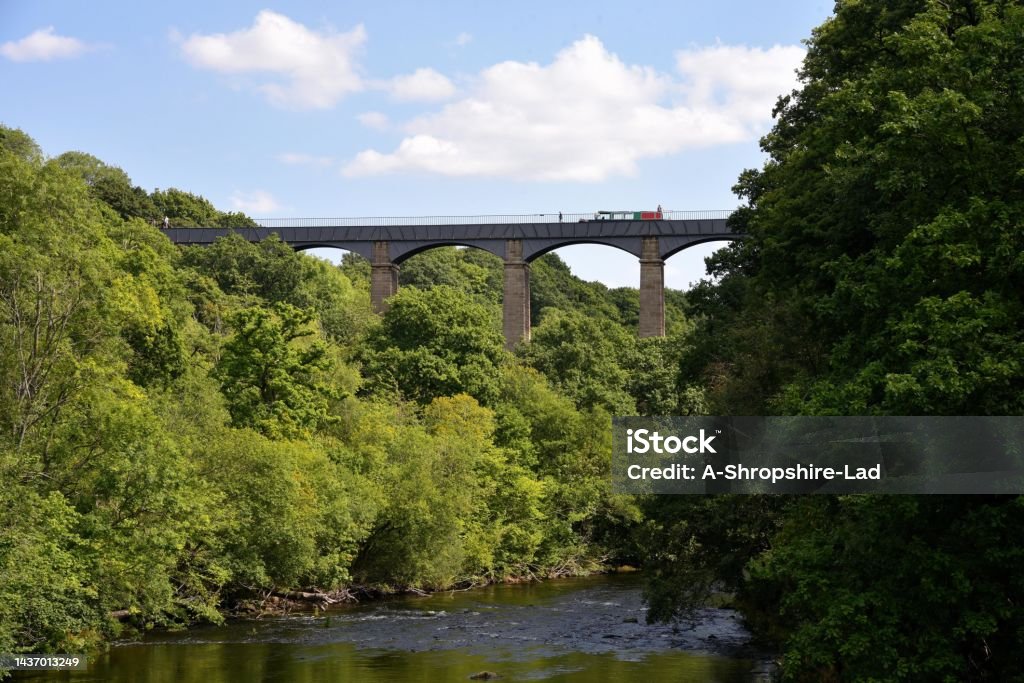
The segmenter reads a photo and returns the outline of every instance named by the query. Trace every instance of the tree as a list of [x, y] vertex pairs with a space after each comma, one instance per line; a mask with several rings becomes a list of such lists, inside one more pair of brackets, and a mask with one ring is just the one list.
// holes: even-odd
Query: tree
[[41, 163], [44, 156], [40, 147], [30, 136], [20, 129], [8, 127], [0, 124], [0, 148], [6, 150], [22, 160], [35, 164]]
[[600, 317], [615, 321], [619, 321], [619, 309], [608, 297], [608, 288], [597, 282], [584, 282], [573, 276], [567, 264], [554, 253], [547, 253], [531, 262], [530, 287], [532, 324], [536, 326], [541, 322], [548, 308], [555, 308], [564, 311], [574, 310], [595, 318]]
[[613, 414], [627, 415], [635, 412], [635, 401], [625, 390], [627, 373], [619, 361], [633, 354], [636, 340], [618, 326], [604, 324], [599, 320], [582, 313], [550, 309], [540, 324], [533, 332], [531, 342], [523, 346], [520, 354], [527, 363], [545, 375], [553, 385], [569, 396], [582, 408], [603, 407]]
[[458, 290], [442, 285], [425, 291], [410, 287], [403, 289], [389, 301], [389, 310], [382, 316], [381, 326], [370, 331], [360, 355], [372, 390], [393, 393], [425, 405], [437, 397], [467, 393], [485, 405], [491, 405], [495, 399], [497, 369], [507, 357], [498, 323], [497, 309], [476, 302]]
[[401, 285], [427, 289], [441, 285], [452, 287], [463, 291], [488, 303], [499, 304], [500, 300], [496, 297], [501, 291], [502, 264], [499, 258], [481, 250], [472, 248], [460, 249], [453, 247], [439, 247], [417, 254], [403, 262], [400, 273]]
[[215, 280], [224, 293], [239, 295], [255, 295], [271, 302], [285, 302], [301, 305], [296, 299], [297, 291], [303, 281], [302, 257], [275, 235], [255, 244], [236, 234], [230, 234], [217, 240], [207, 247], [191, 247], [184, 250], [183, 262]]
[[195, 194], [174, 188], [162, 191], [158, 189], [151, 194], [151, 198], [161, 218], [166, 215], [174, 226], [215, 227], [259, 227], [256, 223], [242, 213], [224, 213], [219, 211], [206, 199]]
[[114, 254], [111, 243], [105, 238], [100, 212], [91, 204], [84, 186], [51, 162], [40, 167], [4, 149], [0, 149], [0, 240], [0, 344], [5, 352], [0, 357], [0, 426], [12, 440], [14, 450], [36, 450], [28, 446], [36, 436], [45, 443], [49, 429], [58, 416], [80, 393], [86, 380], [81, 373], [118, 359], [108, 343], [113, 327], [103, 315], [113, 298], [115, 272], [108, 261]]
[[288, 303], [300, 308], [314, 310], [326, 336], [339, 341], [354, 341], [366, 328], [371, 314], [367, 292], [357, 291], [342, 270], [319, 259], [311, 258], [295, 251], [275, 234], [257, 243], [250, 242], [236, 234], [230, 234], [205, 247], [188, 248], [184, 250], [183, 262], [214, 280], [224, 293], [246, 297], [257, 297], [270, 302]]
[[287, 304], [277, 304], [272, 311], [260, 309], [246, 309], [236, 313], [231, 322], [236, 334], [226, 343], [216, 370], [234, 425], [252, 427], [271, 437], [288, 438], [307, 436], [329, 420], [328, 408], [331, 391], [322, 381], [323, 374], [332, 366], [326, 347], [318, 340], [310, 340], [315, 334], [309, 325], [313, 319], [311, 314]]
[[82, 178], [94, 196], [108, 205], [124, 219], [135, 217], [151, 222], [158, 221], [156, 205], [145, 191], [140, 187], [133, 185], [128, 175], [121, 168], [109, 166], [94, 156], [83, 152], [71, 151], [59, 155], [55, 160], [58, 165]]
[[[354, 581], [443, 588], [484, 580], [589, 571], [632, 552], [628, 536], [639, 520], [635, 504], [608, 491], [609, 413], [600, 405], [580, 410], [543, 376], [505, 352], [499, 326], [501, 262], [480, 250], [440, 250], [406, 269], [425, 288], [404, 287], [380, 321], [370, 312], [365, 264], [344, 270], [301, 254], [274, 238], [255, 244], [230, 236], [203, 250], [178, 248], [150, 223], [152, 199], [183, 223], [234, 224], [239, 216], [221, 213], [202, 197], [174, 190], [147, 195], [121, 170], [79, 151], [46, 161], [33, 140], [0, 127], [0, 493], [0, 652], [85, 652], [128, 629], [222, 619], [223, 613], [269, 591], [342, 588]], [[633, 338], [616, 324], [616, 307], [603, 287], [579, 282], [562, 265], [548, 290], [579, 290], [558, 305], [575, 306], [587, 299], [610, 340]], [[620, 366], [650, 378], [633, 377], [630, 387], [659, 401], [669, 354], [650, 365], [621, 358]], [[596, 389], [612, 397], [623, 390], [609, 383]]]
[[623, 360], [623, 364], [627, 374], [626, 389], [629, 394], [636, 402], [638, 415], [672, 415], [683, 414], [680, 397], [677, 392], [676, 381], [677, 369], [674, 356], [675, 349], [669, 340], [653, 337], [638, 340], [634, 352]]
[[[390, 407], [381, 406], [360, 416], [357, 426], [358, 448], [380, 448], [388, 465], [383, 486], [387, 503], [375, 520], [374, 526], [354, 563], [353, 574], [362, 581], [388, 585], [438, 587], [485, 573], [495, 565], [494, 549], [501, 539], [501, 523], [489, 510], [504, 461], [492, 442], [493, 413], [465, 394], [439, 398], [424, 406], [422, 423], [402, 423]], [[390, 426], [381, 430], [381, 422]]]
[[1020, 680], [1024, 673], [1019, 654], [1022, 641], [1020, 596], [1024, 594], [1024, 583], [1015, 569], [1024, 558], [1019, 529], [1024, 520], [1024, 497], [862, 496], [828, 497], [812, 496], [797, 501], [786, 514], [781, 529], [770, 541], [772, 550], [757, 555], [746, 568], [749, 577], [740, 594], [753, 620], [785, 634], [785, 671], [790, 678], [857, 680]]
[[1014, 39], [1022, 10], [995, 2], [906, 3], [889, 6], [840, 4], [836, 17], [816, 30], [803, 71], [806, 86], [780, 105], [778, 125], [764, 140], [771, 161], [763, 171], [746, 173], [737, 188], [752, 206], [744, 220], [758, 248], [756, 283], [775, 301], [792, 300], [796, 314], [809, 320], [809, 331], [827, 344], [828, 370], [802, 387], [817, 412], [882, 410], [906, 414], [1017, 413], [1022, 410], [1020, 343], [1024, 269], [1010, 255], [1024, 248], [1022, 190], [1016, 178], [1016, 154], [1024, 129], [1021, 98], [1001, 94], [1013, 91], [1024, 73], [1019, 66], [1020, 41]]
[[[704, 336], [681, 361], [682, 381], [706, 380], [716, 412], [739, 414], [774, 411], [786, 414], [1020, 414], [1024, 408], [1024, 229], [1024, 192], [1019, 171], [1024, 154], [1024, 42], [1024, 7], [986, 0], [879, 2], [837, 2], [835, 15], [814, 31], [801, 73], [802, 87], [779, 100], [776, 125], [761, 143], [769, 158], [762, 169], [743, 172], [735, 189], [748, 203], [732, 220], [750, 236], [711, 259], [720, 284], [707, 285], [690, 297], [702, 319], [697, 333]], [[713, 515], [691, 519], [685, 532], [698, 550], [661, 565], [668, 574], [652, 586], [652, 604], [664, 618], [691, 604], [684, 588], [694, 569], [727, 565], [747, 615], [783, 642], [785, 676], [791, 680], [1018, 680], [1023, 675], [1017, 655], [1024, 646], [1024, 590], [1015, 568], [1022, 551], [1021, 536], [1003, 533], [1018, 526], [1021, 498], [911, 498], [862, 496], [813, 499], [768, 515], [751, 536], [748, 523], [738, 522], [732, 538]], [[651, 548], [684, 548], [668, 511], [653, 514], [665, 532], [655, 535]], [[728, 502], [717, 513], [728, 519]]]
[[[151, 227], [136, 222], [130, 228], [93, 196], [85, 182], [53, 161], [39, 164], [0, 148], [0, 477], [11, 484], [0, 491], [0, 595], [3, 603], [0, 636], [4, 646], [23, 651], [83, 651], [118, 629], [108, 618], [109, 611], [125, 609], [159, 621], [178, 611], [192, 614], [213, 608], [176, 572], [198, 566], [182, 550], [186, 538], [200, 538], [205, 532], [206, 492], [202, 484], [189, 481], [190, 464], [168, 437], [145, 392], [125, 377], [137, 350], [124, 341], [128, 330], [143, 330], [151, 323], [177, 323], [187, 307], [158, 251], [146, 247], [147, 240], [162, 239]], [[124, 239], [135, 229], [136, 239]]]

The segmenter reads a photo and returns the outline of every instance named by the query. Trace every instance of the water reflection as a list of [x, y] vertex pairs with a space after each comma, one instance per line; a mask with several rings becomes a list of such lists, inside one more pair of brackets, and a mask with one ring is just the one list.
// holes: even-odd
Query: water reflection
[[119, 644], [93, 662], [88, 672], [51, 674], [48, 680], [174, 683], [237, 683], [252, 681], [294, 681], [298, 683], [329, 681], [467, 681], [474, 672], [493, 671], [504, 681], [628, 682], [677, 681], [740, 682], [760, 679], [763, 659], [749, 648], [749, 636], [732, 611], [716, 609], [704, 610], [695, 623], [680, 626], [646, 625], [637, 576], [613, 576], [513, 586], [496, 586], [474, 591], [439, 594], [425, 598], [404, 598], [336, 609], [324, 614], [295, 614], [282, 618], [242, 621], [216, 627], [203, 627], [180, 633], [153, 633], [140, 642]]

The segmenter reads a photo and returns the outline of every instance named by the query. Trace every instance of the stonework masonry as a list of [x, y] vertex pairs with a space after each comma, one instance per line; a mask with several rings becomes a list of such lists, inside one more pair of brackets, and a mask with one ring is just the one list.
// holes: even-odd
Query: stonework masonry
[[377, 313], [382, 313], [387, 310], [387, 299], [397, 293], [398, 287], [399, 267], [391, 262], [389, 255], [389, 244], [385, 241], [373, 242], [371, 269], [371, 302], [373, 310]]
[[371, 300], [374, 311], [381, 313], [387, 309], [387, 300], [398, 292], [399, 264], [407, 258], [428, 248], [454, 245], [480, 248], [504, 259], [503, 332], [509, 349], [530, 338], [530, 262], [543, 254], [563, 246], [580, 243], [599, 244], [619, 248], [641, 259], [639, 337], [665, 336], [664, 289], [664, 259], [688, 247], [709, 241], [741, 239], [744, 235], [733, 231], [728, 224], [728, 211], [697, 211], [693, 212], [671, 212], [658, 219], [603, 219], [593, 214], [548, 215], [444, 217], [442, 221], [435, 218], [280, 219], [271, 226], [228, 228], [166, 228], [161, 231], [177, 244], [208, 245], [231, 233], [254, 243], [275, 235], [297, 250], [322, 247], [345, 249], [371, 260]]
[[504, 267], [503, 318], [503, 330], [506, 348], [512, 351], [519, 343], [530, 340], [531, 311], [530, 304], [529, 265], [523, 259], [523, 246], [521, 240], [507, 240]]
[[658, 237], [644, 237], [642, 243], [640, 288], [639, 337], [658, 337], [665, 336], [664, 284], [664, 261], [660, 256]]

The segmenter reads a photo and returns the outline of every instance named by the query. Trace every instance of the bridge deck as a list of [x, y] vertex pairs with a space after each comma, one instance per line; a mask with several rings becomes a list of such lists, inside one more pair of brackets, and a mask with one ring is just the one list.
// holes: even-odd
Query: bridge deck
[[[491, 224], [574, 223], [582, 221], [593, 221], [599, 213], [556, 213], [496, 215], [425, 216], [407, 217], [353, 217], [329, 218], [319, 217], [254, 219], [262, 227], [368, 227], [462, 225]], [[693, 211], [662, 211], [665, 220], [693, 220], [724, 219], [728, 217], [732, 210], [697, 210]], [[614, 212], [618, 213], [635, 213], [633, 212]]]
[[625, 220], [601, 218], [593, 214], [563, 214], [560, 222], [558, 214], [384, 218], [263, 219], [258, 228], [170, 228], [163, 231], [175, 244], [204, 245], [230, 233], [236, 233], [250, 241], [257, 241], [275, 234], [295, 248], [334, 247], [350, 250], [371, 259], [373, 243], [387, 243], [390, 260], [397, 263], [420, 251], [434, 246], [458, 245], [479, 247], [505, 258], [506, 240], [522, 240], [524, 260], [529, 261], [552, 249], [570, 244], [595, 243], [616, 247], [640, 257], [642, 237], [658, 237], [662, 259], [695, 243], [741, 237], [727, 228], [726, 221], [729, 211], [696, 211], [692, 212], [663, 212], [663, 220]]

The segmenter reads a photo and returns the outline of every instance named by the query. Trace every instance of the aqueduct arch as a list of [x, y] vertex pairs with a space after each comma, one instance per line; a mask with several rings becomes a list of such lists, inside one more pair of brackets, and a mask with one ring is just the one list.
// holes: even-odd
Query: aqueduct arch
[[258, 228], [169, 228], [162, 231], [176, 244], [204, 245], [233, 232], [250, 241], [259, 241], [274, 234], [294, 248], [334, 247], [360, 254], [371, 262], [371, 298], [375, 311], [385, 311], [388, 298], [397, 293], [400, 264], [412, 255], [436, 246], [453, 245], [481, 248], [504, 259], [503, 329], [508, 349], [530, 338], [530, 300], [529, 277], [530, 263], [543, 254], [565, 245], [595, 243], [616, 247], [636, 256], [641, 261], [639, 337], [665, 336], [664, 291], [664, 259], [688, 247], [705, 242], [743, 238], [727, 226], [728, 211], [701, 211], [693, 212], [666, 212], [655, 219], [598, 219], [596, 214], [544, 214], [517, 216], [481, 216], [410, 218], [301, 219], [271, 219]]

